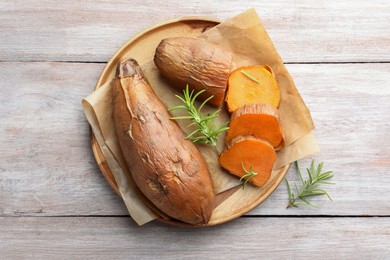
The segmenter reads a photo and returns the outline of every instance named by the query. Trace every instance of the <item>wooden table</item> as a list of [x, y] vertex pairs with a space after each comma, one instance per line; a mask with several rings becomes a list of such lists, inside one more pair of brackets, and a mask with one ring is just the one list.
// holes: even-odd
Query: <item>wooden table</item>
[[[0, 2], [0, 258], [125, 258], [176, 259], [189, 258], [224, 259], [297, 258], [390, 258], [390, 9], [388, 1], [358, 1], [354, 0], [334, 1], [231, 1], [195, 1], [188, 3], [176, 0], [154, 1], [4, 1]], [[158, 22], [184, 16], [203, 16], [224, 19], [236, 15], [250, 7], [255, 7], [294, 79], [299, 90], [311, 111], [316, 127], [315, 133], [322, 151], [312, 158], [325, 162], [325, 168], [334, 171], [336, 185], [327, 188], [334, 201], [330, 202], [325, 198], [312, 198], [314, 203], [321, 205], [320, 210], [306, 207], [287, 209], [287, 187], [283, 182], [266, 202], [239, 219], [213, 228], [178, 228], [155, 222], [139, 227], [130, 219], [123, 203], [108, 185], [98, 169], [90, 147], [90, 131], [81, 106], [81, 100], [91, 92], [104, 65], [117, 48], [137, 32]], [[293, 166], [287, 176], [289, 180], [299, 180]], [[308, 166], [312, 157], [301, 160], [301, 165]]]

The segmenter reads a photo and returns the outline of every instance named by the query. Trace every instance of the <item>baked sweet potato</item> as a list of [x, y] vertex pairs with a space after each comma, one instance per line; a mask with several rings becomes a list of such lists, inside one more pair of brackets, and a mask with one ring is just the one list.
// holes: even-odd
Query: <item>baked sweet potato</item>
[[224, 98], [228, 79], [231, 68], [232, 56], [215, 45], [211, 44], [200, 38], [182, 37], [173, 37], [162, 40], [156, 50], [154, 58], [154, 63], [165, 78], [172, 82], [174, 86], [181, 90], [185, 89], [187, 83], [192, 91], [193, 88], [197, 92], [205, 89], [206, 91], [200, 95], [199, 100], [205, 100], [211, 96], [215, 96], [207, 103], [216, 106], [221, 106]]
[[212, 214], [214, 198], [212, 183], [205, 161], [193, 143], [185, 138], [184, 134], [176, 122], [172, 121], [166, 108], [158, 98], [142, 72], [140, 67], [134, 59], [122, 60], [118, 66], [117, 75], [113, 88], [114, 104], [114, 120], [119, 142], [123, 153], [135, 183], [145, 195], [156, 207], [169, 216], [187, 223], [198, 225], [207, 224]]
[[249, 135], [266, 140], [268, 142], [273, 146], [275, 150], [281, 150], [284, 146], [284, 140], [282, 130], [279, 124], [279, 114], [277, 109], [272, 106], [268, 104], [249, 104], [241, 107], [234, 111], [231, 117], [226, 137], [226, 145], [234, 138], [241, 135]]
[[276, 160], [276, 154], [272, 146], [267, 141], [250, 136], [240, 136], [231, 140], [229, 144], [219, 157], [219, 161], [221, 166], [233, 174], [239, 177], [243, 177], [246, 173], [244, 169], [251, 169], [256, 174], [248, 181], [252, 184], [259, 187], [265, 184], [270, 178], [273, 166]]
[[276, 108], [278, 108], [280, 101], [280, 91], [272, 70], [270, 66], [266, 65], [262, 66], [258, 65], [252, 65], [254, 66], [241, 67], [234, 70], [230, 75], [228, 81], [228, 88], [225, 101], [226, 100], [229, 112], [233, 112], [240, 107], [249, 104], [255, 104], [264, 103], [269, 104]]

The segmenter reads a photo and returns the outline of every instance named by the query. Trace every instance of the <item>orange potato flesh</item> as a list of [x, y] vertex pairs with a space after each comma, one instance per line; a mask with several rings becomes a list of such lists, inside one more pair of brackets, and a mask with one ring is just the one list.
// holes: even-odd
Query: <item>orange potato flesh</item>
[[[268, 65], [263, 66], [255, 65], [256, 66], [241, 67], [233, 71], [229, 77], [228, 84], [228, 89], [226, 97], [226, 100], [229, 112], [233, 112], [240, 107], [249, 104], [255, 104], [264, 103], [269, 104], [276, 108], [279, 106], [280, 100], [280, 91], [276, 80], [273, 75], [272, 70]], [[243, 71], [253, 77], [258, 83], [246, 76], [242, 71]]]
[[249, 182], [256, 186], [263, 186], [270, 178], [273, 166], [276, 160], [276, 154], [272, 146], [265, 141], [252, 137], [247, 136], [243, 137], [241, 136], [232, 140], [230, 145], [221, 154], [219, 160], [221, 166], [236, 176], [241, 177], [246, 174], [242, 167], [242, 163], [247, 171], [253, 166], [252, 170], [258, 174], [249, 180]]
[[251, 105], [246, 105], [236, 110], [232, 115], [226, 137], [226, 145], [234, 138], [241, 135], [251, 135], [257, 138], [263, 139], [270, 143], [276, 151], [282, 149], [284, 145], [284, 141], [281, 128], [279, 124], [278, 115], [278, 110], [269, 105], [265, 104], [249, 104]]

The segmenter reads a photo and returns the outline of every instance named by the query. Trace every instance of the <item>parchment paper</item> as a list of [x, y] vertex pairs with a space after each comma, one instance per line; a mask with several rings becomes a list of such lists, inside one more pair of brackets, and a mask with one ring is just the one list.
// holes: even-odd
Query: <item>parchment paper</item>
[[[277, 154], [277, 160], [274, 166], [276, 170], [294, 161], [315, 153], [319, 148], [311, 131], [314, 127], [310, 114], [295, 85], [254, 9], [249, 10], [223, 22], [217, 26], [210, 29], [200, 36], [206, 40], [217, 45], [226, 51], [232, 53], [233, 59], [233, 68], [246, 65], [267, 64], [271, 66], [279, 85], [281, 93], [281, 100], [279, 109], [281, 125], [285, 131], [285, 139], [286, 147]], [[113, 126], [111, 100], [111, 84], [107, 83], [82, 101], [85, 113], [110, 168], [113, 173], [123, 199], [132, 218], [140, 225], [152, 220], [158, 216], [145, 206], [134, 191], [135, 185], [123, 159]], [[239, 185], [238, 179], [220, 168], [218, 162], [218, 156], [213, 149], [204, 145], [197, 145], [203, 156], [208, 164], [214, 186], [214, 192], [219, 193]], [[167, 81], [163, 79], [152, 61], [141, 64], [143, 71], [160, 99], [169, 107], [180, 104], [174, 94], [181, 94], [169, 85]], [[225, 122], [229, 120], [229, 114], [223, 109], [217, 122]], [[191, 133], [192, 129], [185, 127], [189, 122], [178, 121], [184, 132]], [[222, 151], [225, 135], [220, 135], [218, 143], [218, 150]], [[214, 111], [216, 109], [208, 106], [204, 112]], [[175, 117], [181, 112], [174, 112]]]

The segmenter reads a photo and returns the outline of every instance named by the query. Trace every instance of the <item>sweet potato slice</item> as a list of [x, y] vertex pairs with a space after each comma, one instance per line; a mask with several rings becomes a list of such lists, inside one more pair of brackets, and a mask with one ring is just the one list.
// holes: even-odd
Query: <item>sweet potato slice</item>
[[241, 177], [245, 175], [246, 173], [243, 168], [248, 169], [252, 168], [253, 172], [257, 173], [254, 177], [250, 178], [249, 182], [256, 186], [263, 186], [270, 178], [273, 166], [276, 160], [276, 154], [272, 146], [267, 141], [250, 136], [240, 136], [231, 140], [231, 141], [225, 150], [221, 154], [219, 158], [219, 162], [221, 166], [236, 176]]
[[199, 96], [199, 100], [205, 100], [211, 96], [215, 96], [207, 103], [216, 106], [221, 106], [224, 98], [228, 79], [231, 68], [232, 57], [229, 53], [224, 51], [217, 46], [207, 42], [203, 39], [199, 38], [183, 37], [167, 38], [161, 41], [156, 50], [154, 58], [154, 63], [161, 73], [165, 77], [179, 90], [183, 90], [188, 83], [191, 90], [198, 92], [204, 89], [207, 90]]
[[244, 105], [233, 112], [230, 122], [226, 137], [226, 145], [234, 138], [241, 135], [249, 135], [253, 136], [257, 138], [263, 139], [268, 142], [273, 146], [275, 150], [279, 150], [283, 148], [284, 144], [284, 138], [283, 140], [282, 130], [279, 124], [279, 119], [278, 110], [270, 105], [266, 104], [252, 104], [248, 105]]
[[249, 104], [255, 104], [264, 103], [269, 104], [276, 108], [279, 106], [280, 100], [280, 91], [276, 79], [275, 79], [271, 68], [267, 65], [264, 66], [256, 65], [255, 66], [241, 67], [233, 71], [229, 77], [228, 82], [228, 88], [226, 97], [226, 101], [228, 106], [229, 112], [233, 112], [240, 107]]

